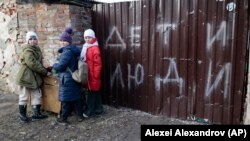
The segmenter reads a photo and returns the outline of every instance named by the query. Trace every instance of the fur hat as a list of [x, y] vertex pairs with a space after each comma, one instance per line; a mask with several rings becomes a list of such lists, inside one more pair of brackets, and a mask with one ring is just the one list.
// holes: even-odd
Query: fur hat
[[69, 27], [65, 29], [65, 33], [66, 32], [71, 35], [73, 34], [73, 29], [70, 27]]
[[27, 44], [29, 40], [31, 37], [34, 37], [38, 39], [38, 37], [36, 33], [32, 31], [28, 31], [30, 32], [27, 32], [26, 36], [26, 40]]
[[63, 32], [60, 37], [60, 41], [66, 41], [70, 43], [72, 42], [72, 37], [70, 36], [71, 35], [66, 32]]
[[87, 29], [86, 31], [85, 29], [84, 36], [84, 37], [88, 36], [89, 37], [95, 38], [95, 32], [91, 29]]

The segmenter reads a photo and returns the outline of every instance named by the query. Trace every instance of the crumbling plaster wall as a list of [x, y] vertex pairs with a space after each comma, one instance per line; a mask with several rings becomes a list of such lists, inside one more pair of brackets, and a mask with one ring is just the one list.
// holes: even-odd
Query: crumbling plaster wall
[[9, 91], [14, 90], [15, 88], [15, 84], [13, 84], [13, 82], [17, 67], [17, 59], [18, 61], [17, 53], [18, 43], [16, 42], [17, 40], [18, 31], [17, 24], [17, 18], [16, 1], [14, 0], [7, 1], [1, 0], [0, 3], [0, 54], [0, 90]]
[[15, 83], [15, 78], [20, 65], [19, 62], [22, 50], [21, 46], [25, 41], [25, 36], [28, 31], [34, 31], [38, 34], [39, 44], [44, 56], [43, 62], [45, 66], [52, 65], [55, 61], [59, 47], [59, 35], [63, 32], [66, 27], [72, 27], [74, 32], [73, 43], [80, 47], [83, 42], [83, 34], [84, 30], [91, 27], [91, 10], [86, 8], [77, 6], [61, 4], [51, 4], [40, 2], [39, 3], [33, 2], [20, 2], [16, 3], [16, 0], [5, 1], [1, 0], [0, 3], [0, 43], [1, 41], [0, 48], [0, 90], [9, 93], [14, 93], [18, 94], [18, 87]]

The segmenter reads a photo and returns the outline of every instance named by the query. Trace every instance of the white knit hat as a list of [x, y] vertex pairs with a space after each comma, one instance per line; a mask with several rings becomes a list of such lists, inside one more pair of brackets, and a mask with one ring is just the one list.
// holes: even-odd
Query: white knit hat
[[38, 37], [36, 33], [32, 31], [28, 31], [30, 32], [27, 32], [26, 37], [26, 42], [29, 42], [27, 41], [31, 38], [29, 37], [35, 36], [38, 40]]
[[88, 36], [89, 37], [95, 38], [95, 34], [93, 30], [91, 29], [87, 29], [86, 31], [85, 29], [84, 36], [84, 37]]

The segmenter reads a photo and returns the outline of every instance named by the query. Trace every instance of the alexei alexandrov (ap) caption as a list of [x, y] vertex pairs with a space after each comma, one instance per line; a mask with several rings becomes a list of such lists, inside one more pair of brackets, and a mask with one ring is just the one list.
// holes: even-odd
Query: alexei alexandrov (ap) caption
[[211, 129], [195, 131], [193, 130], [180, 129], [182, 128], [178, 129], [171, 129], [163, 131], [159, 130], [151, 129], [146, 129], [144, 136], [145, 137], [158, 137], [163, 136], [168, 137], [166, 136], [173, 137], [193, 137], [223, 137], [227, 136], [228, 138], [235, 137], [241, 137], [246, 138], [247, 134], [247, 130], [245, 129], [236, 129], [212, 130]]

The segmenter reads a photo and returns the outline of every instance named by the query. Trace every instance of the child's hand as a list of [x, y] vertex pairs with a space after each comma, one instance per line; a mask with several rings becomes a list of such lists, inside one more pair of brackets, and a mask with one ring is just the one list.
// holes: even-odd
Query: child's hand
[[53, 74], [51, 72], [47, 72], [47, 76], [49, 76]]

